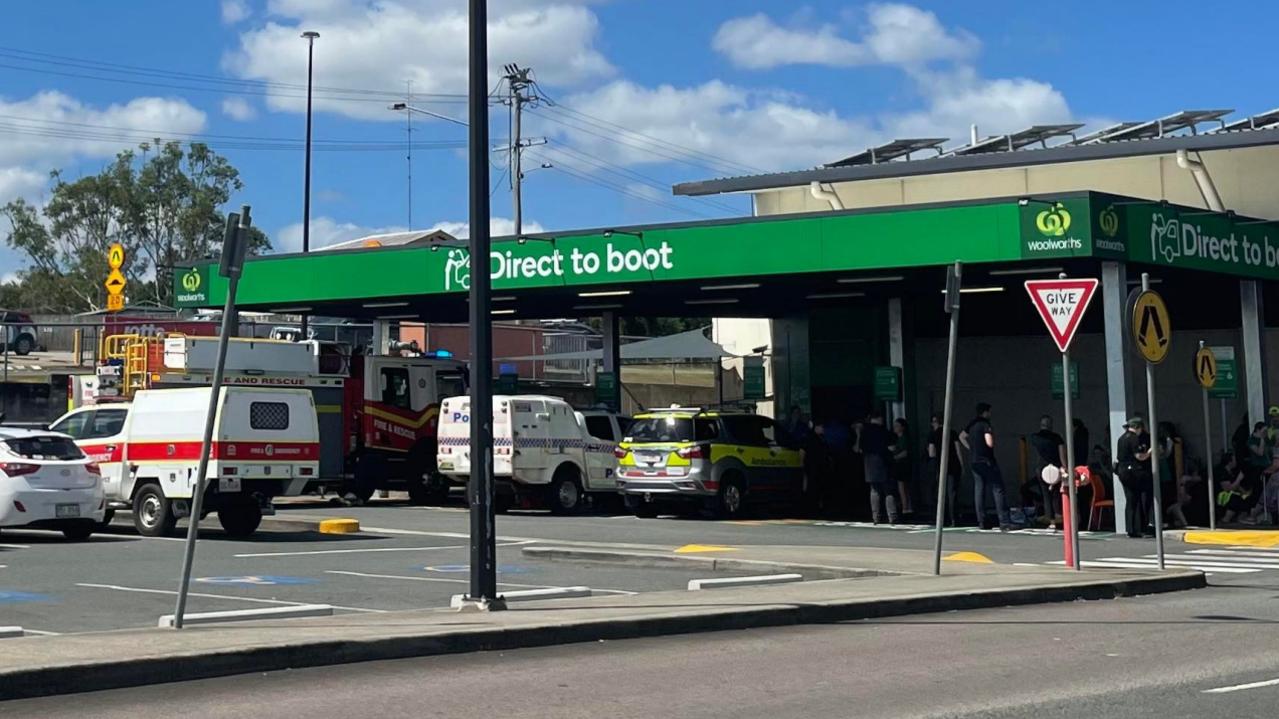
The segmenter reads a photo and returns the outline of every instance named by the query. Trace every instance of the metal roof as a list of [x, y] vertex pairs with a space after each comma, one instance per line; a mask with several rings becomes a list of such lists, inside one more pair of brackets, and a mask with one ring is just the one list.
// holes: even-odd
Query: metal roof
[[1270, 124], [1254, 130], [1237, 127], [1232, 123], [1221, 130], [1200, 134], [1167, 135], [1160, 137], [1122, 141], [1100, 141], [1108, 135], [1146, 123], [1124, 123], [1070, 143], [1039, 149], [950, 155], [918, 160], [823, 167], [812, 169], [688, 182], [675, 185], [672, 194], [684, 196], [700, 196], [804, 186], [814, 182], [831, 183], [909, 177], [979, 170], [998, 169], [1167, 154], [1180, 150], [1205, 151], [1279, 145], [1279, 112], [1256, 116]]

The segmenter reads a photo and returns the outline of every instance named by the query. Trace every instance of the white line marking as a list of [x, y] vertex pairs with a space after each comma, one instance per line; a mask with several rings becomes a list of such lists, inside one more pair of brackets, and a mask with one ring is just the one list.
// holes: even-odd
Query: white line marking
[[1266, 558], [1242, 556], [1236, 554], [1220, 553], [1211, 555], [1199, 554], [1170, 554], [1165, 556], [1174, 558], [1214, 562], [1231, 562], [1238, 563], [1242, 566], [1255, 566], [1274, 569], [1279, 569], [1279, 557], [1272, 557]]
[[36, 635], [41, 636], [60, 636], [61, 634], [56, 632], [44, 631], [40, 630], [36, 630], [24, 627], [23, 629], [24, 633]]
[[[326, 574], [332, 574], [368, 578], [391, 579], [443, 583], [468, 584], [470, 580], [446, 578], [380, 574], [335, 570], [327, 570]], [[534, 589], [559, 588], [555, 585], [540, 585], [505, 582], [497, 582], [498, 586]], [[593, 589], [593, 591], [618, 594], [633, 595], [639, 593], [626, 590], [610, 589]]]
[[32, 548], [28, 545], [12, 544], [0, 544], [0, 548], [11, 549], [28, 549]]
[[[290, 606], [305, 606], [311, 603], [273, 600], [227, 595], [189, 592], [187, 596], [208, 598], [233, 600], [257, 603]], [[170, 595], [176, 595], [177, 591], [130, 587], [115, 585], [84, 583], [77, 583], [75, 586], [105, 589], [128, 592]], [[386, 610], [382, 610], [332, 605], [335, 609], [348, 611], [370, 613], [385, 613]]]
[[1228, 547], [1228, 549], [1235, 550], [1242, 550], [1265, 551], [1275, 553], [1279, 553], [1279, 547], [1271, 548], [1259, 547], [1245, 545], [1241, 546], [1234, 546]]
[[[553, 538], [542, 538], [507, 536], [497, 536], [496, 541], [507, 543], [553, 543], [559, 546], [574, 546], [621, 549], [641, 549], [665, 551], [680, 545], [663, 545], [569, 540]], [[408, 530], [362, 526], [362, 533], [381, 534], [436, 537], [469, 540], [471, 536], [467, 533], [447, 532], [435, 532], [416, 530]]]
[[1202, 693], [1211, 694], [1220, 694], [1279, 685], [1279, 678], [1270, 680], [1210, 689], [1201, 691]]
[[1197, 549], [1195, 550], [1189, 550], [1189, 554], [1204, 555], [1218, 555], [1228, 557], [1250, 557], [1279, 562], [1279, 553], [1270, 553], [1232, 550]]
[[[1082, 567], [1087, 568], [1117, 568], [1158, 569], [1157, 561], [1140, 558], [1104, 558], [1100, 559], [1083, 560]], [[1177, 568], [1189, 568], [1214, 572], [1238, 574], [1261, 572], [1260, 568], [1242, 568], [1229, 565], [1211, 565], [1207, 563], [1200, 563], [1180, 562], [1169, 560], [1166, 565]], [[1057, 561], [1048, 563], [1060, 566], [1064, 565], [1063, 561]]]

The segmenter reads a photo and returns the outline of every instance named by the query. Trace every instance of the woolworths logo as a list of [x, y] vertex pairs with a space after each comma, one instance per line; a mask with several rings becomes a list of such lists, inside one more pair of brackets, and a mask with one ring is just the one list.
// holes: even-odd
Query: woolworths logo
[[[518, 256], [512, 250], [492, 250], [489, 257], [490, 275], [493, 281], [509, 280], [520, 281], [569, 277], [598, 277], [602, 280], [638, 272], [647, 279], [653, 271], [675, 269], [674, 248], [664, 241], [657, 246], [640, 249], [621, 249], [608, 242], [602, 251], [573, 248], [565, 251], [555, 247], [550, 253], [538, 256]], [[465, 249], [450, 249], [443, 270], [443, 286], [445, 291], [470, 289], [471, 257]]]
[[1041, 234], [1048, 237], [1063, 237], [1071, 226], [1071, 216], [1062, 203], [1058, 202], [1050, 209], [1042, 211], [1037, 215], [1035, 221], [1036, 227]]
[[1094, 238], [1094, 245], [1096, 249], [1120, 253], [1126, 252], [1126, 243], [1117, 237], [1120, 232], [1120, 219], [1114, 205], [1109, 205], [1098, 214], [1098, 225], [1102, 236]]
[[174, 278], [174, 284], [176, 300], [180, 305], [198, 305], [207, 301], [208, 297], [205, 286], [206, 280], [203, 273], [198, 268], [192, 268]]
[[183, 275], [181, 282], [184, 289], [188, 292], [192, 293], [197, 292], [200, 288], [202, 283], [202, 279], [200, 275], [194, 268]]

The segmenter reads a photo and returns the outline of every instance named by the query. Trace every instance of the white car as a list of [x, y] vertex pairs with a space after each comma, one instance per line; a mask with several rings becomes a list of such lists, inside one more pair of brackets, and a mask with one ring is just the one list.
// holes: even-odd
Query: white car
[[4, 427], [0, 426], [0, 527], [59, 530], [70, 540], [86, 540], [104, 519], [106, 505], [99, 466], [87, 457], [69, 436], [53, 432]]

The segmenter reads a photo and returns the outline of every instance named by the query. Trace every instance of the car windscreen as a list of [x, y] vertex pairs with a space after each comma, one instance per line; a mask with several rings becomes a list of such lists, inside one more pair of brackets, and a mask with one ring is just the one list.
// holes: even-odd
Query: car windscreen
[[23, 459], [42, 460], [74, 460], [83, 459], [84, 455], [72, 439], [53, 435], [44, 435], [8, 439], [3, 441], [4, 448], [11, 454]]
[[640, 418], [634, 421], [626, 433], [627, 441], [643, 443], [650, 442], [685, 442], [694, 440], [694, 424], [692, 418], [680, 418], [672, 416], [661, 417]]

